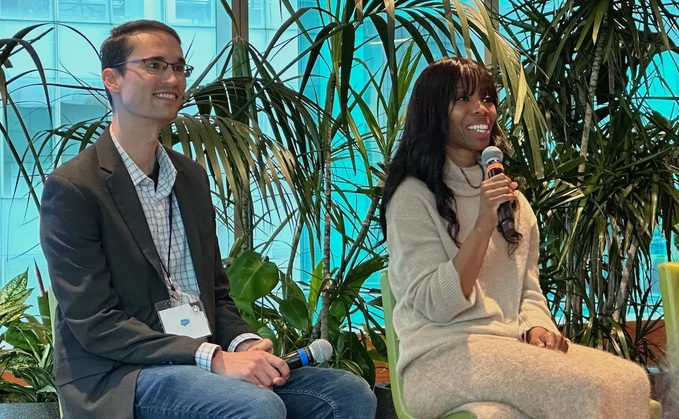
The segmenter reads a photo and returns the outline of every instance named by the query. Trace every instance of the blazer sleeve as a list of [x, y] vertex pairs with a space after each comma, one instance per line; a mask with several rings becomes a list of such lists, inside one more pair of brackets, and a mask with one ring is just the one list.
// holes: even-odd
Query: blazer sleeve
[[[201, 342], [188, 337], [166, 334], [150, 327], [148, 320], [155, 316], [152, 300], [154, 289], [148, 286], [147, 295], [133, 296], [139, 299], [139, 310], [120, 310], [125, 304], [113, 285], [110, 265], [125, 259], [131, 272], [136, 268], [144, 265], [135, 260], [135, 254], [128, 249], [136, 244], [122, 241], [112, 242], [102, 240], [102, 224], [104, 218], [108, 217], [107, 223], [113, 222], [94, 199], [73, 182], [74, 176], [61, 176], [56, 172], [49, 176], [44, 186], [41, 209], [40, 234], [42, 248], [47, 260], [54, 293], [59, 305], [57, 319], [65, 324], [82, 348], [89, 353], [124, 363], [145, 364], [177, 363], [182, 364], [195, 364], [195, 353]], [[131, 283], [149, 276], [149, 269], [145, 272], [139, 267], [139, 278], [132, 277], [120, 279]], [[117, 254], [117, 259], [113, 262], [106, 255]], [[157, 287], [162, 291], [162, 284]]]

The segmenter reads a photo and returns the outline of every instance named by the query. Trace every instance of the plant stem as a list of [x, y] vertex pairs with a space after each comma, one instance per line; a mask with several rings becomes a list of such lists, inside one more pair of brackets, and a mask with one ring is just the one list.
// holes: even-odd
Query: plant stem
[[638, 246], [636, 237], [632, 237], [630, 246], [625, 263], [616, 300], [616, 307], [613, 313], [613, 319], [619, 323], [621, 319], [624, 319], [629, 291], [628, 283], [629, 283], [631, 276], [631, 271], [635, 263]]
[[[592, 126], [593, 116], [593, 104], [595, 99], [595, 95], [598, 83], [599, 74], [604, 55], [604, 49], [607, 36], [605, 31], [600, 34], [597, 41], [592, 70], [590, 77], [587, 99], [585, 106], [585, 113], [583, 121], [583, 129], [580, 147], [580, 156], [587, 158], [589, 137]], [[585, 169], [585, 161], [578, 166], [578, 173], [583, 173]], [[608, 20], [605, 16], [602, 23], [603, 28]]]
[[359, 250], [364, 239], [367, 235], [379, 203], [379, 197], [373, 197], [371, 204], [364, 218], [361, 223], [361, 228], [358, 234], [354, 240], [351, 248], [347, 253], [345, 257], [342, 261], [339, 270], [338, 277], [343, 279], [346, 268], [356, 252]]
[[[331, 235], [332, 188], [332, 166], [331, 162], [332, 150], [332, 124], [328, 123], [326, 130], [325, 146], [324, 179], [324, 220], [323, 243], [323, 280], [324, 285], [321, 298], [320, 328], [321, 330], [320, 337], [327, 340], [329, 335], [328, 326], [328, 321], [330, 302], [330, 297], [333, 287], [330, 271]], [[331, 109], [334, 100], [335, 88], [337, 84], [337, 74], [334, 69], [329, 76], [325, 109]]]

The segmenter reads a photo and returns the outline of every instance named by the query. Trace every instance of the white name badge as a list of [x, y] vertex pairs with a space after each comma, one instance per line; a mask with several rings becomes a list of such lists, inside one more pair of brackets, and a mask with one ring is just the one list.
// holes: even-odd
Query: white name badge
[[160, 310], [157, 311], [164, 329], [165, 333], [187, 336], [194, 338], [199, 338], [211, 335], [209, 325], [201, 303], [199, 302], [195, 302]]

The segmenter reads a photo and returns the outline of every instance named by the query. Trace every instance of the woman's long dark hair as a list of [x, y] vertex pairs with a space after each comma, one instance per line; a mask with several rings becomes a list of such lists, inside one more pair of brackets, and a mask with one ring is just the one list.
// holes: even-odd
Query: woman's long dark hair
[[[448, 233], [458, 246], [459, 221], [455, 212], [455, 197], [453, 191], [443, 182], [443, 173], [446, 160], [446, 141], [449, 124], [449, 106], [460, 92], [470, 96], [478, 90], [481, 95], [490, 97], [495, 105], [499, 101], [494, 81], [486, 68], [472, 60], [464, 58], [451, 58], [445, 57], [431, 64], [424, 69], [415, 83], [408, 106], [406, 119], [401, 140], [394, 156], [387, 168], [387, 174], [380, 205], [380, 224], [385, 240], [387, 236], [386, 209], [397, 188], [407, 176], [412, 176], [424, 182], [434, 195], [438, 212], [448, 223]], [[492, 128], [490, 144], [499, 147], [503, 152], [507, 151], [506, 143], [500, 134], [497, 122]]]

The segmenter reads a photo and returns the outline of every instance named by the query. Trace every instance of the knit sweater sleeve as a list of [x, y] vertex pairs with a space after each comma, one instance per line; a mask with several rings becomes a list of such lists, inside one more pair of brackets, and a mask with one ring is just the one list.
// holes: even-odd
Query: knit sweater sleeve
[[413, 308], [416, 312], [433, 322], [447, 323], [460, 313], [473, 305], [476, 298], [475, 288], [467, 299], [463, 294], [458, 273], [454, 267], [452, 260], [457, 250], [443, 225], [436, 209], [433, 194], [420, 182], [409, 178], [398, 188], [389, 205], [387, 212], [387, 242], [390, 258], [390, 281], [395, 298], [400, 303]]
[[528, 218], [530, 231], [529, 237], [524, 237], [523, 240], [529, 240], [529, 246], [527, 264], [523, 281], [523, 287], [519, 318], [520, 331], [521, 335], [533, 327], [540, 326], [557, 333], [559, 332], [551, 317], [546, 300], [542, 292], [539, 282], [538, 260], [539, 256], [539, 234], [536, 218], [528, 202], [523, 195], [520, 195], [521, 199], [522, 215]]

